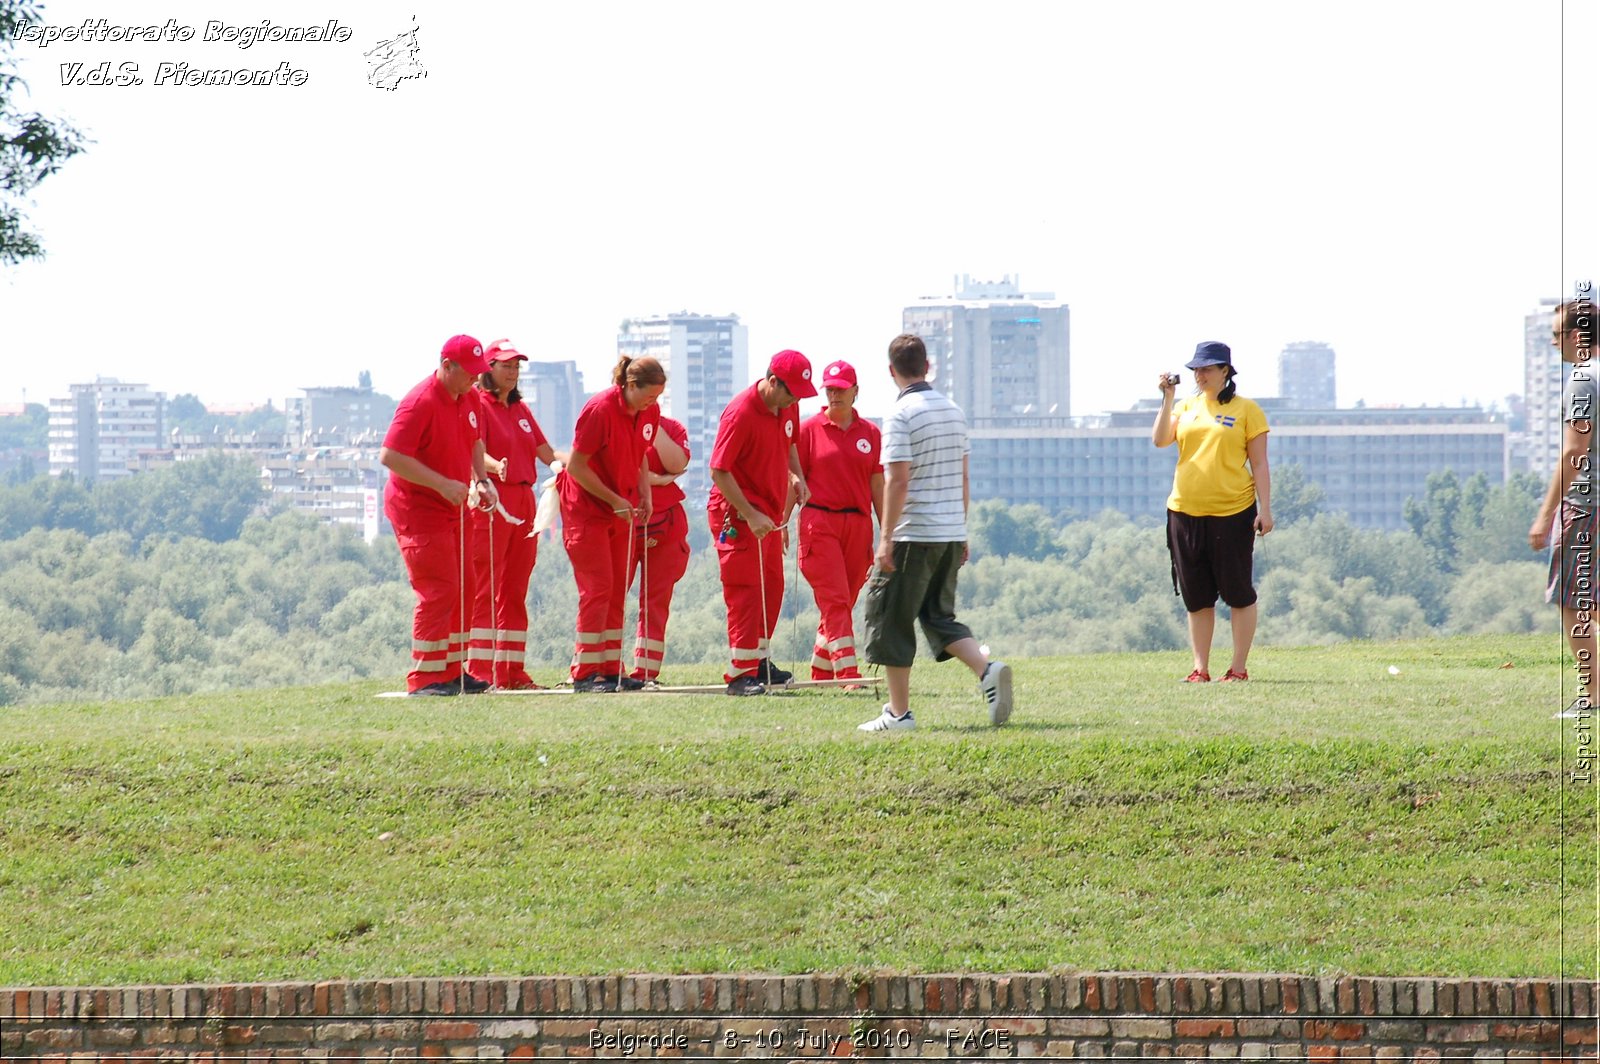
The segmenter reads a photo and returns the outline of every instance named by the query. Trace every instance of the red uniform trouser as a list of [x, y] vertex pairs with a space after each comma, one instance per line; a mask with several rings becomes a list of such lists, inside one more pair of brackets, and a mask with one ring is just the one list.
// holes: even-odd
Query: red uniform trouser
[[629, 587], [633, 584], [636, 573], [642, 568], [646, 578], [640, 584], [640, 602], [631, 676], [643, 680], [655, 679], [660, 671], [665, 649], [665, 635], [675, 585], [685, 573], [690, 555], [687, 517], [681, 504], [675, 504], [663, 515], [656, 515], [648, 530], [636, 530], [633, 553], [634, 571], [629, 574]]
[[407, 677], [407, 691], [414, 691], [430, 684], [459, 681], [466, 640], [463, 618], [462, 538], [466, 524], [459, 521], [428, 532], [397, 533], [397, 540], [417, 601], [413, 618], [412, 655], [413, 666]]
[[573, 516], [563, 513], [563, 540], [570, 558], [579, 594], [575, 648], [570, 674], [574, 681], [594, 676], [616, 677], [621, 673], [621, 645], [627, 587], [626, 576], [631, 527], [626, 519], [610, 515], [602, 517]]
[[801, 510], [799, 533], [799, 567], [813, 591], [821, 615], [813, 653], [811, 675], [814, 680], [860, 678], [854, 639], [852, 612], [870, 570], [873, 557], [873, 528], [871, 516], [859, 513], [836, 513], [808, 506]]
[[529, 537], [534, 509], [533, 486], [526, 484], [513, 483], [499, 485], [500, 503], [511, 516], [524, 520], [522, 525], [512, 525], [497, 512], [473, 511], [471, 537], [475, 590], [466, 668], [472, 676], [500, 687], [523, 687], [533, 684], [525, 669], [527, 630], [527, 592], [536, 557], [537, 539]]
[[[718, 560], [726, 609], [729, 644], [730, 670], [724, 675], [727, 683], [741, 676], [755, 673], [769, 656], [769, 641], [780, 613], [784, 587], [781, 533], [774, 532], [758, 541], [746, 524], [730, 511], [713, 507], [708, 513]], [[723, 534], [725, 517], [730, 517], [727, 534]]]

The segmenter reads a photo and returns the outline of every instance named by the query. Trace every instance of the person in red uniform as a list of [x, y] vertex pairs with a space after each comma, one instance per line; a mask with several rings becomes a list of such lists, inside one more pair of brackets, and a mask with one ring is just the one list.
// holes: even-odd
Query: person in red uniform
[[675, 481], [687, 469], [690, 457], [687, 428], [675, 419], [662, 416], [652, 445], [647, 452], [652, 512], [648, 525], [636, 528], [633, 553], [634, 571], [628, 575], [630, 588], [636, 574], [642, 567], [646, 578], [641, 584], [632, 678], [646, 682], [657, 679], [665, 650], [665, 636], [674, 588], [685, 572], [690, 554], [687, 517], [681, 504], [686, 495]]
[[777, 538], [765, 539], [780, 526], [792, 503], [805, 503], [810, 496], [795, 448], [799, 421], [793, 405], [817, 394], [809, 361], [799, 351], [783, 350], [772, 357], [766, 375], [734, 398], [723, 411], [709, 466], [713, 485], [707, 513], [717, 552], [727, 614], [730, 668], [725, 677], [728, 695], [764, 694], [766, 684], [788, 684], [793, 674], [772, 664], [768, 645], [781, 608], [783, 592], [783, 547]]
[[486, 452], [485, 465], [497, 486], [499, 506], [491, 511], [473, 507], [471, 534], [475, 589], [466, 669], [471, 676], [506, 690], [539, 688], [526, 671], [527, 591], [536, 560], [537, 538], [529, 536], [535, 509], [536, 462], [552, 463], [561, 457], [550, 445], [517, 388], [521, 363], [527, 360], [509, 340], [497, 340], [485, 350], [489, 369], [478, 381], [480, 433]]
[[394, 529], [410, 581], [418, 599], [413, 618], [412, 667], [406, 682], [410, 695], [450, 695], [484, 691], [488, 686], [461, 671], [465, 648], [464, 601], [466, 590], [463, 507], [473, 481], [491, 506], [498, 498], [487, 477], [473, 380], [489, 369], [480, 342], [467, 335], [456, 335], [444, 344], [437, 369], [401, 399], [380, 451], [380, 462], [391, 472], [385, 488], [385, 513]]
[[854, 641], [852, 612], [871, 567], [874, 553], [873, 514], [882, 519], [883, 468], [880, 460], [881, 434], [877, 426], [854, 413], [859, 389], [856, 372], [848, 362], [835, 361], [825, 366], [821, 380], [828, 401], [825, 409], [801, 423], [797, 448], [801, 469], [813, 493], [800, 512], [798, 565], [812, 589], [821, 616], [810, 669], [813, 680], [860, 678]]
[[576, 640], [571, 676], [575, 690], [596, 692], [639, 689], [643, 681], [623, 676], [621, 644], [628, 583], [628, 557], [635, 522], [649, 524], [651, 507], [646, 451], [654, 442], [660, 414], [656, 401], [666, 385], [665, 371], [654, 357], [622, 357], [614, 369], [612, 386], [589, 399], [576, 422], [570, 462], [559, 478], [563, 540], [570, 557], [579, 593]]

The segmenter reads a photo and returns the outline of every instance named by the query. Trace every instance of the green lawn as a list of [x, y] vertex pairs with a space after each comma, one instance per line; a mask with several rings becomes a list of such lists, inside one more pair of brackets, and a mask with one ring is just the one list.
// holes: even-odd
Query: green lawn
[[[919, 731], [868, 737], [854, 730], [880, 703], [842, 690], [747, 699], [658, 695], [378, 701], [372, 684], [0, 711], [0, 985], [212, 981], [462, 974], [854, 970], [1208, 969], [1498, 976], [1595, 975], [1595, 787], [1568, 779], [1577, 747], [1571, 721], [1552, 721], [1565, 685], [1553, 636], [1258, 650], [1249, 685], [1181, 686], [1185, 654], [1107, 655], [1016, 662], [1017, 709], [1010, 727], [990, 730], [967, 674], [955, 663], [921, 666], [913, 679]], [[667, 678], [706, 680], [703, 666]]]

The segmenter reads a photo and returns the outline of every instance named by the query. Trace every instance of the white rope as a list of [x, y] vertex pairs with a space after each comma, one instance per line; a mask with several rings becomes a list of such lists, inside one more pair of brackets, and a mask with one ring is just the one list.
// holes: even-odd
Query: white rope
[[[789, 594], [792, 587], [797, 592], [799, 580], [798, 555], [798, 530], [799, 522], [796, 516], [800, 507], [797, 506], [790, 516], [794, 523], [794, 530], [791, 536], [791, 546], [793, 550], [793, 562], [790, 581], [785, 588], [785, 595]], [[798, 597], [796, 609], [792, 615], [791, 636], [791, 646], [800, 646], [798, 635]], [[792, 661], [791, 673], [798, 676], [798, 661]]]
[[[465, 596], [465, 527], [468, 517], [464, 503], [458, 514], [460, 521], [458, 532], [458, 579], [459, 613], [457, 618], [458, 630], [451, 634], [465, 636], [470, 644], [470, 628], [466, 625]], [[458, 676], [459, 694], [465, 695], [466, 657], [468, 647], [462, 644], [460, 651], [462, 658], [459, 664], [460, 672]]]
[[[649, 592], [650, 588], [648, 572], [651, 549], [648, 525], [640, 529], [641, 549], [641, 614], [637, 627], [643, 630], [645, 643], [650, 642], [649, 605]], [[653, 683], [659, 675], [661, 666], [664, 662], [664, 632], [663, 632], [661, 657], [654, 664], [654, 675], [646, 679]], [[645, 651], [647, 657], [649, 646], [639, 646], [639, 639], [636, 635], [635, 647], [636, 667], [639, 663], [641, 651]]]
[[[491, 612], [491, 627], [493, 641], [491, 647], [491, 673], [490, 682], [491, 686], [497, 685], [500, 673], [498, 669], [500, 650], [497, 603], [497, 587], [495, 569], [495, 549], [494, 534], [495, 514], [491, 512], [486, 516], [489, 532], [489, 592]], [[497, 504], [497, 508], [504, 512]]]
[[[633, 521], [633, 512], [630, 507], [627, 511], [618, 511], [627, 513], [627, 545], [626, 562], [623, 574], [624, 587], [623, 591], [624, 605], [624, 614], [621, 630], [624, 634], [627, 630], [627, 605], [629, 597], [628, 592], [628, 577], [632, 570], [634, 541], [633, 533], [635, 528]], [[620, 692], [623, 686], [623, 672], [619, 645], [619, 657], [615, 691]]]
[[[763, 636], [758, 645], [758, 649], [765, 649], [767, 662], [771, 662], [770, 640], [765, 636], [767, 631], [764, 556], [762, 544], [763, 537], [757, 536], [756, 541], [758, 557], [758, 586], [760, 590], [761, 617], [760, 626]], [[770, 664], [765, 667], [758, 665], [758, 678], [770, 678]]]

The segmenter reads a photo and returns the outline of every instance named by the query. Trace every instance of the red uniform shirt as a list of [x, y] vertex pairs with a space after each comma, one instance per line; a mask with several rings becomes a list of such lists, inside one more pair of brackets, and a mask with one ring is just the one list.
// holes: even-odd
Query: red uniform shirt
[[[734, 398], [723, 411], [709, 466], [731, 473], [750, 504], [765, 514], [776, 524], [781, 522], [789, 475], [789, 449], [798, 437], [798, 411], [795, 405], [773, 414], [761, 398], [757, 382]], [[712, 487], [711, 507], [729, 506], [718, 488]]]
[[[639, 501], [640, 468], [647, 448], [651, 447], [660, 417], [659, 405], [653, 403], [643, 411], [636, 413], [628, 408], [623, 398], [622, 386], [614, 385], [590, 398], [580, 414], [575, 427], [572, 450], [588, 455], [589, 467], [602, 482], [635, 506]], [[560, 489], [564, 507], [595, 517], [612, 517], [611, 506], [588, 492], [570, 476], [562, 476]]]
[[[383, 442], [383, 447], [412, 458], [449, 479], [469, 484], [472, 478], [472, 454], [479, 435], [480, 415], [476, 392], [470, 389], [461, 399], [454, 399], [434, 374], [415, 386], [400, 402]], [[419, 485], [391, 473], [385, 487], [385, 512], [394, 528], [405, 535], [453, 527], [460, 517], [460, 507], [450, 505], [432, 488]]]
[[[652, 491], [652, 521], [658, 520], [673, 506], [683, 501], [686, 495], [675, 480], [671, 484], [653, 486]], [[687, 430], [685, 426], [674, 419], [662, 416], [659, 422], [659, 429], [684, 450], [686, 455], [690, 454]], [[651, 472], [661, 474], [666, 472], [659, 453], [652, 445], [646, 455]]]
[[822, 411], [801, 423], [797, 447], [801, 466], [811, 493], [811, 504], [829, 510], [854, 510], [869, 516], [873, 513], [870, 482], [873, 475], [881, 472], [881, 432], [875, 424], [856, 414], [848, 428], [839, 428]]
[[487, 392], [480, 392], [480, 419], [484, 444], [489, 457], [507, 460], [507, 472], [504, 480], [508, 483], [533, 485], [537, 479], [537, 452], [548, 441], [526, 405], [520, 401], [512, 405], [504, 405]]

